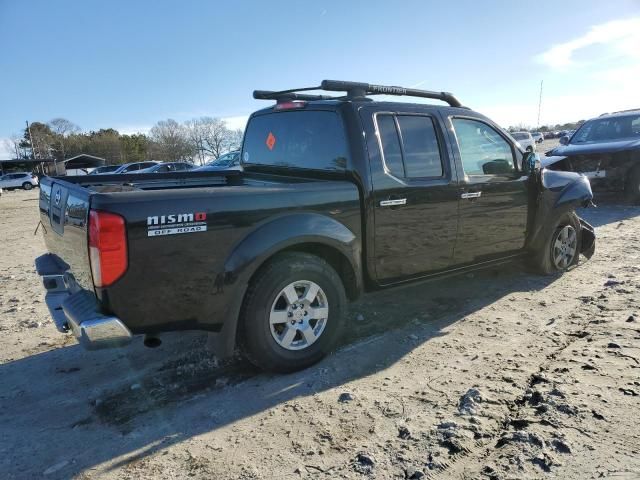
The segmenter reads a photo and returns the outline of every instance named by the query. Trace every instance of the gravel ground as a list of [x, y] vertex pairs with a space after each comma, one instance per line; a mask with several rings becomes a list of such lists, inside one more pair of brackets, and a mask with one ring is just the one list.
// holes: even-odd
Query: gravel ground
[[138, 338], [130, 348], [86, 353], [72, 339], [56, 332], [44, 304], [44, 292], [33, 266], [33, 259], [45, 250], [40, 235], [35, 235], [38, 192], [6, 192], [0, 200], [0, 327], [0, 469], [3, 478], [154, 479], [186, 478], [219, 479], [376, 478], [454, 478], [477, 479], [540, 478], [640, 478], [640, 437], [637, 420], [640, 409], [640, 210], [611, 199], [597, 199], [600, 208], [580, 212], [597, 227], [598, 245], [595, 256], [562, 276], [540, 277], [524, 272], [518, 265], [368, 295], [351, 307], [352, 324], [341, 348], [318, 365], [296, 374], [274, 376], [255, 371], [240, 359], [221, 365], [204, 349], [205, 337], [198, 332], [168, 336], [159, 349], [145, 349]]

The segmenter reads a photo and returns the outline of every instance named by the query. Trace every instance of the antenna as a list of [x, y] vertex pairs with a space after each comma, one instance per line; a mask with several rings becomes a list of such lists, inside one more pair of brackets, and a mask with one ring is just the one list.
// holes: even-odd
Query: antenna
[[540, 123], [541, 105], [542, 100], [543, 84], [543, 80], [541, 80], [540, 86], [539, 101], [538, 112], [537, 125], [537, 129], [541, 128], [540, 127]]

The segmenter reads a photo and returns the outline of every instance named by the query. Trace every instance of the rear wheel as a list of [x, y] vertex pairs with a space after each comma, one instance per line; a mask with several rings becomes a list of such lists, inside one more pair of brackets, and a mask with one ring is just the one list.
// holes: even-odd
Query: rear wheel
[[625, 186], [625, 195], [627, 200], [635, 204], [640, 204], [640, 168], [636, 168], [630, 172], [627, 178]]
[[30, 190], [34, 187], [33, 186], [31, 183], [27, 182], [24, 182], [22, 186], [24, 190]]
[[572, 212], [561, 217], [550, 231], [543, 245], [533, 258], [533, 267], [538, 272], [546, 275], [566, 270], [578, 263], [580, 252], [580, 222], [576, 214]]
[[290, 372], [305, 368], [320, 360], [333, 348], [344, 326], [346, 306], [346, 294], [340, 277], [328, 263], [319, 257], [304, 253], [292, 252], [277, 256], [256, 274], [247, 292], [241, 313], [241, 343], [248, 359], [258, 367], [269, 371]]

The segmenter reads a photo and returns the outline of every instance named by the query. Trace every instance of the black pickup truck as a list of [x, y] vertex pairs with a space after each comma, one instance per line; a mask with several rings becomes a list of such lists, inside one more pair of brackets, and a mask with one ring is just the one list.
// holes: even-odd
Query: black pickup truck
[[[338, 97], [303, 92], [311, 89], [254, 92], [254, 98], [276, 100], [275, 104], [252, 114], [248, 122], [241, 152], [243, 171], [199, 172], [47, 178], [42, 180], [40, 201], [41, 227], [49, 252], [35, 261], [47, 291], [47, 302], [60, 331], [71, 331], [87, 349], [125, 345], [134, 334], [145, 334], [145, 345], [158, 346], [161, 332], [195, 329], [211, 332], [213, 346], [221, 357], [230, 354], [238, 344], [253, 363], [267, 370], [288, 371], [303, 368], [321, 359], [335, 344], [345, 326], [347, 302], [369, 291], [410, 281], [490, 266], [509, 260], [524, 259], [544, 274], [562, 271], [577, 264], [580, 253], [590, 258], [595, 248], [594, 230], [575, 214], [574, 208], [591, 204], [592, 194], [588, 179], [578, 173], [542, 170], [535, 155], [520, 151], [514, 140], [486, 117], [465, 107], [451, 94], [342, 81], [324, 81], [315, 90], [342, 92]], [[449, 106], [371, 101], [374, 94], [401, 95], [442, 100]]]

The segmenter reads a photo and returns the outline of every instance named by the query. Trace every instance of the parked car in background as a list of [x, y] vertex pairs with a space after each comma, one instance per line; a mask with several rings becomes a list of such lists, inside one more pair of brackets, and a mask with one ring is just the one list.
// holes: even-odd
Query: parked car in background
[[89, 175], [94, 175], [112, 173], [114, 172], [122, 166], [120, 165], [106, 165], [108, 166], [104, 166], [98, 167], [89, 172]]
[[208, 163], [201, 167], [194, 169], [194, 171], [209, 171], [232, 170], [242, 170], [240, 163], [240, 151], [233, 151], [219, 157], [219, 158]]
[[535, 151], [535, 142], [530, 132], [514, 132], [510, 134], [521, 146], [523, 150], [532, 152]]
[[30, 172], [15, 172], [6, 174], [0, 177], [0, 187], [7, 189], [22, 188], [26, 190], [29, 190], [39, 185], [39, 181], [37, 176]]
[[[308, 367], [332, 350], [347, 325], [347, 299], [354, 300], [362, 293], [440, 274], [459, 273], [523, 258], [542, 274], [560, 273], [576, 265], [581, 253], [590, 258], [595, 250], [594, 229], [576, 215], [575, 208], [589, 206], [592, 196], [588, 179], [575, 173], [541, 170], [537, 154], [521, 151], [514, 139], [486, 117], [463, 106], [452, 94], [340, 81], [322, 81], [322, 89], [338, 93], [335, 99], [303, 93], [281, 92], [254, 91], [254, 98], [275, 102], [249, 117], [242, 148], [243, 171], [207, 171], [185, 175], [128, 175], [105, 180], [94, 177], [44, 178], [39, 207], [48, 253], [35, 260], [47, 292], [47, 303], [59, 331], [71, 331], [87, 349], [121, 346], [130, 342], [133, 334], [147, 334], [144, 345], [158, 347], [161, 332], [200, 329], [210, 332], [212, 346], [220, 358], [233, 353], [237, 343], [255, 365], [267, 370], [290, 371]], [[442, 100], [449, 105], [373, 101], [367, 94], [405, 95]]]
[[164, 162], [151, 166], [151, 167], [130, 172], [131, 173], [162, 173], [183, 171], [187, 171], [193, 169], [195, 165], [185, 162]]
[[572, 136], [566, 135], [560, 138], [560, 145], [545, 154], [553, 159], [545, 161], [548, 168], [555, 170], [564, 170], [582, 173], [590, 179], [595, 190], [624, 191], [628, 199], [635, 203], [640, 203], [640, 109], [606, 114], [587, 121]]
[[136, 162], [123, 164], [119, 168], [112, 172], [108, 172], [111, 173], [116, 174], [133, 173], [139, 170], [144, 169], [151, 167], [160, 163], [161, 162], [155, 161], [144, 161], [142, 162]]
[[541, 143], [543, 142], [545, 138], [543, 134], [540, 132], [535, 132], [531, 134], [532, 136], [532, 137], [536, 143]]

